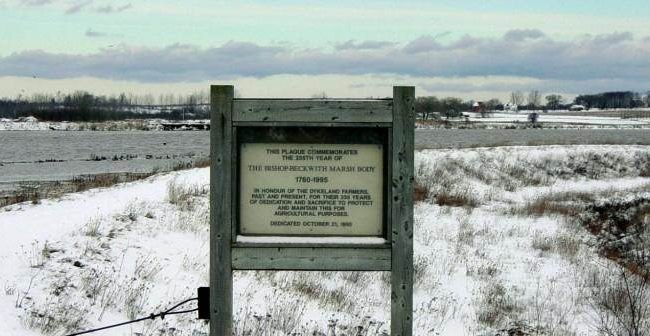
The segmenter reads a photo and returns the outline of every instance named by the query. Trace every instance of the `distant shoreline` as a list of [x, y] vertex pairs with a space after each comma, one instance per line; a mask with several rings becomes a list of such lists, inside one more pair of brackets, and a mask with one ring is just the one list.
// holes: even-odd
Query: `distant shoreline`
[[[53, 121], [41, 121], [31, 117], [15, 119], [0, 119], [0, 131], [153, 131], [176, 130], [207, 130], [209, 127], [209, 120], [204, 119], [180, 121], [176, 120], [156, 119], [131, 119], [115, 121], [87, 122], [73, 122], [63, 121], [59, 122]], [[170, 125], [179, 125], [179, 127], [167, 127]]]

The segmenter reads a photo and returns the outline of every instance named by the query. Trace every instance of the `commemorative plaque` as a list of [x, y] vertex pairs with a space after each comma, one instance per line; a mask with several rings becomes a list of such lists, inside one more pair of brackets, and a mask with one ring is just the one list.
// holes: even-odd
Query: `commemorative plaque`
[[381, 236], [383, 232], [383, 146], [378, 144], [309, 144], [287, 143], [242, 143], [240, 151], [240, 233], [244, 235], [300, 235]]

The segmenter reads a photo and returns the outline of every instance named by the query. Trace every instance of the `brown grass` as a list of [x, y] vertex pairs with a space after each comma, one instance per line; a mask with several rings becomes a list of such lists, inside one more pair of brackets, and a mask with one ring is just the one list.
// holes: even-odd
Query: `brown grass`
[[[647, 220], [650, 216], [650, 204], [647, 198], [641, 198], [629, 201], [612, 201], [593, 205], [586, 209], [587, 215], [579, 219], [581, 224], [591, 233], [599, 238], [600, 242], [599, 251], [603, 256], [617, 263], [633, 274], [640, 276], [646, 281], [650, 281], [650, 241], [647, 240], [645, 230], [650, 230], [647, 226]], [[629, 243], [620, 243], [620, 237], [634, 237]]]
[[468, 193], [462, 193], [458, 194], [447, 191], [440, 191], [435, 197], [435, 203], [440, 206], [463, 207], [475, 208], [479, 205], [478, 201], [470, 197]]
[[73, 192], [78, 192], [87, 190], [93, 188], [109, 187], [119, 183], [129, 182], [142, 179], [153, 175], [153, 173], [104, 173], [106, 174], [88, 175], [83, 175], [74, 177], [71, 183], [72, 185]]
[[524, 214], [531, 216], [535, 216], [539, 217], [548, 214], [559, 214], [565, 216], [574, 216], [580, 213], [580, 209], [577, 205], [565, 204], [546, 198], [539, 198], [525, 205], [523, 209]]
[[0, 198], [0, 207], [12, 204], [21, 203], [30, 201], [33, 204], [38, 204], [40, 198], [38, 192], [34, 191], [22, 190], [18, 190], [15, 194], [4, 196]]
[[[116, 184], [130, 182], [146, 178], [160, 172], [160, 169], [154, 167], [153, 171], [144, 173], [135, 173], [131, 172], [123, 173], [108, 173], [92, 175], [82, 175], [76, 176], [70, 181], [44, 181], [33, 184], [29, 183], [22, 186], [17, 190], [8, 195], [0, 196], [0, 207], [29, 201], [33, 204], [39, 204], [41, 199], [59, 197], [65, 194], [84, 191], [95, 188], [103, 188], [112, 186]], [[192, 162], [179, 162], [168, 168], [168, 170], [173, 171], [195, 168], [210, 167], [210, 157], [204, 158], [200, 158]]]
[[[563, 216], [572, 217], [578, 216], [583, 210], [586, 204], [593, 202], [597, 195], [593, 194], [578, 192], [563, 192], [559, 193], [551, 194], [541, 196], [533, 200], [527, 202], [525, 205], [511, 209], [510, 213], [515, 215], [532, 216], [538, 217], [550, 214], [558, 214]], [[606, 192], [602, 194], [606, 196]]]
[[48, 198], [60, 197], [65, 194], [69, 193], [85, 191], [94, 188], [109, 187], [118, 183], [129, 182], [145, 178], [154, 174], [152, 173], [106, 173], [106, 174], [76, 176], [70, 181], [47, 181], [39, 182], [33, 186], [21, 186], [21, 188], [11, 194], [0, 197], [0, 207], [29, 201], [33, 204], [39, 204], [41, 199]]
[[211, 162], [209, 157], [204, 157], [206, 158], [201, 158], [195, 161], [194, 162], [194, 167], [199, 168], [209, 167]]
[[413, 198], [414, 202], [419, 202], [423, 201], [428, 198], [429, 191], [428, 187], [416, 183], [414, 187], [413, 194]]

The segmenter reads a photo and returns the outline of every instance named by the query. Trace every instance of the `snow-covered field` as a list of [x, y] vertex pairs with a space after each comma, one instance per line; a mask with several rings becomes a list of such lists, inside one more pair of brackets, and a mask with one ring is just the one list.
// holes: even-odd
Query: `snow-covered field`
[[[17, 119], [0, 119], [0, 131], [33, 131], [56, 130], [70, 131], [89, 130], [109, 131], [124, 130], [163, 130], [163, 123], [171, 123], [167, 120], [153, 119], [95, 122], [58, 122], [40, 121], [33, 117], [28, 117]], [[580, 128], [650, 128], [650, 119], [624, 119], [617, 117], [579, 115], [569, 115], [547, 114], [536, 111], [538, 115], [538, 125], [553, 127]], [[519, 113], [509, 112], [490, 113], [485, 119], [479, 113], [469, 112], [463, 112], [469, 118], [465, 119], [457, 119], [452, 121], [462, 124], [465, 120], [484, 126], [501, 127], [529, 122], [528, 115], [530, 111], [520, 111]], [[190, 121], [200, 126], [210, 122], [207, 120]], [[432, 127], [425, 122], [418, 124], [418, 128], [425, 128]]]
[[537, 128], [598, 129], [643, 129], [650, 128], [650, 119], [646, 118], [621, 118], [617, 116], [605, 116], [601, 115], [595, 110], [592, 116], [585, 112], [579, 115], [573, 112], [566, 111], [567, 115], [563, 115], [559, 112], [555, 111], [547, 114], [540, 111], [521, 111], [517, 112], [496, 112], [487, 114], [486, 117], [482, 117], [480, 113], [470, 112], [463, 112], [464, 117], [438, 120], [417, 121], [417, 128], [439, 128], [443, 127], [472, 128], [529, 128], [533, 126], [530, 122], [529, 117], [530, 112], [534, 112], [538, 114], [537, 122], [534, 126]]
[[[570, 124], [593, 125], [639, 126], [646, 126], [650, 125], [650, 120], [646, 119], [625, 119], [614, 117], [590, 116], [573, 116], [569, 115], [565, 116], [559, 115], [547, 115], [543, 113], [538, 113], [538, 122], [545, 123]], [[470, 121], [490, 123], [501, 123], [505, 122], [509, 123], [516, 122], [528, 122], [528, 113], [522, 112], [520, 113], [491, 113], [487, 118], [481, 118], [480, 114], [476, 113], [468, 113]]]
[[[163, 130], [163, 123], [170, 123], [170, 121], [161, 119], [149, 119], [116, 121], [94, 122], [69, 122], [65, 121], [61, 122], [45, 121], [41, 121], [33, 117], [27, 117], [16, 119], [8, 119], [4, 118], [0, 119], [0, 131], [44, 131], [48, 130], [67, 131], [82, 131], [86, 130], [99, 131], [117, 131], [140, 130]], [[190, 123], [195, 123], [199, 126], [210, 122], [206, 120], [197, 120], [195, 121], [187, 121]]]
[[[620, 197], [646, 197], [650, 191], [650, 149], [646, 146], [598, 146], [485, 147], [459, 150], [428, 150], [416, 152], [416, 181], [422, 200], [415, 205], [415, 270], [414, 317], [415, 335], [487, 335], [517, 331], [550, 335], [595, 335], [602, 315], [593, 299], [593, 282], [589, 282], [589, 275], [613, 268], [614, 263], [597, 254], [598, 240], [566, 213], [581, 208], [582, 202]], [[4, 287], [0, 295], [0, 335], [57, 335], [118, 322], [158, 312], [186, 298], [195, 297], [196, 287], [208, 285], [208, 201], [209, 169], [196, 169], [159, 175], [140, 181], [74, 194], [36, 204], [21, 204], [0, 208], [0, 283]], [[332, 272], [235, 272], [236, 335], [326, 335], [334, 329], [337, 335], [386, 335], [389, 331], [389, 277], [387, 273]], [[191, 314], [173, 316], [101, 332], [94, 335], [207, 335], [208, 326]]]

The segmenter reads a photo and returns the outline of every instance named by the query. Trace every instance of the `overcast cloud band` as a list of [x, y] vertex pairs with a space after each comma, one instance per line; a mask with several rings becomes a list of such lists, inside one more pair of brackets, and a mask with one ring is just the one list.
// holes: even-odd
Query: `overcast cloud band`
[[[204, 48], [193, 45], [176, 44], [160, 48], [152, 48], [123, 45], [103, 49], [95, 53], [84, 55], [51, 53], [38, 50], [23, 51], [0, 58], [0, 76], [37, 76], [41, 78], [70, 78], [86, 76], [98, 78], [158, 82], [198, 81], [227, 76], [264, 77], [281, 74], [313, 75], [326, 74], [362, 75], [367, 74], [391, 74], [415, 76], [461, 77], [474, 76], [510, 76], [562, 80], [603, 80], [642, 81], [650, 78], [650, 38], [635, 38], [631, 33], [617, 33], [584, 37], [569, 41], [554, 40], [538, 30], [511, 30], [499, 38], [479, 38], [467, 36], [443, 44], [438, 36], [422, 36], [405, 44], [400, 44], [388, 41], [349, 41], [341, 43], [330, 49], [306, 49], [283, 46], [264, 46], [247, 42], [230, 41], [218, 47]], [[97, 37], [102, 35], [89, 29], [90, 37]]]

